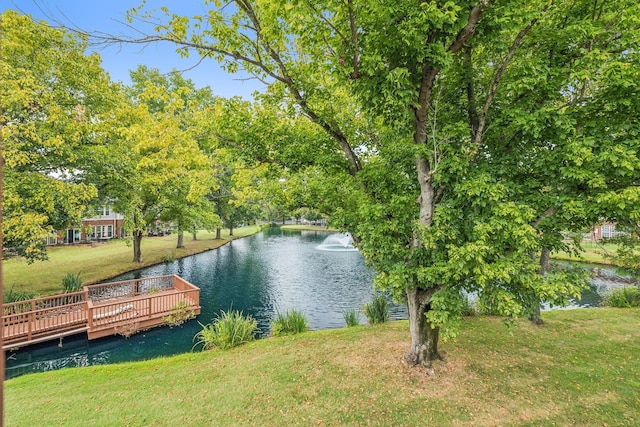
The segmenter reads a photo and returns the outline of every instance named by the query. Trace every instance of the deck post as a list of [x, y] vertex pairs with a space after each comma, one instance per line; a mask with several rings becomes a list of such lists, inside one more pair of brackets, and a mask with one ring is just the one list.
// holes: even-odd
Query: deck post
[[87, 286], [83, 286], [84, 294], [83, 296], [84, 300], [84, 305], [86, 313], [87, 325], [89, 331], [93, 329], [93, 306], [92, 302], [89, 297], [89, 290]]
[[33, 311], [29, 314], [28, 327], [28, 335], [27, 333], [28, 340], [31, 340], [32, 338], [32, 329], [35, 324], [35, 312]]

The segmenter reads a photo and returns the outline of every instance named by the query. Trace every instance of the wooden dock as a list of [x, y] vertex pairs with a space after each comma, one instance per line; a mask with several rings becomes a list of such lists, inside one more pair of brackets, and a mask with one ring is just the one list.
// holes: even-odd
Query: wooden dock
[[189, 311], [196, 315], [200, 314], [199, 289], [195, 286], [176, 275], [169, 275], [86, 286], [80, 292], [60, 294], [48, 297], [5, 304], [3, 308], [3, 349], [15, 348], [85, 332], [90, 340], [110, 335], [120, 334], [127, 336], [138, 331], [166, 323], [166, 317], [180, 309]]

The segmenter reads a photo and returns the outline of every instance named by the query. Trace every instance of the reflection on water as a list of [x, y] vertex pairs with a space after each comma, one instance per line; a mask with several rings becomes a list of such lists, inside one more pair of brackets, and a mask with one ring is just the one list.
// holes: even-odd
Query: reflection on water
[[[271, 228], [260, 234], [234, 241], [218, 249], [123, 275], [112, 281], [170, 274], [177, 274], [199, 287], [202, 311], [197, 319], [174, 329], [164, 327], [156, 328], [128, 337], [107, 337], [90, 341], [82, 336], [64, 338], [61, 347], [54, 341], [7, 353], [7, 379], [25, 373], [72, 367], [140, 360], [161, 356], [167, 356], [190, 351], [193, 345], [193, 337], [201, 328], [197, 322], [208, 323], [223, 310], [239, 310], [256, 318], [262, 335], [268, 334], [269, 323], [276, 313], [294, 308], [304, 312], [312, 330], [344, 327], [343, 310], [358, 308], [372, 299], [374, 293], [372, 286], [374, 272], [365, 265], [362, 257], [357, 250], [318, 250], [330, 233], [312, 231], [294, 232]], [[406, 308], [391, 305], [392, 319], [406, 318]]]
[[[334, 241], [329, 233], [312, 231], [294, 232], [271, 228], [260, 234], [234, 241], [218, 249], [172, 262], [153, 266], [120, 276], [112, 281], [170, 274], [177, 274], [199, 287], [202, 311], [197, 320], [188, 322], [178, 328], [158, 327], [126, 338], [115, 336], [89, 341], [82, 335], [64, 338], [61, 348], [58, 341], [39, 344], [13, 352], [7, 351], [6, 377], [10, 378], [27, 373], [74, 367], [139, 360], [188, 352], [193, 348], [193, 337], [201, 328], [197, 322], [208, 323], [222, 310], [236, 309], [257, 319], [262, 336], [268, 334], [269, 323], [276, 313], [295, 308], [304, 312], [312, 330], [344, 327], [343, 310], [358, 308], [372, 299], [374, 293], [372, 287], [374, 272], [366, 266], [359, 252], [345, 247], [343, 242]], [[572, 307], [597, 306], [606, 290], [628, 284], [637, 283], [637, 279], [617, 273], [615, 269], [600, 267], [595, 270], [591, 286]], [[406, 308], [391, 304], [391, 319], [406, 319]], [[333, 250], [322, 250], [323, 243]], [[348, 250], [338, 250], [337, 244]], [[594, 266], [584, 263], [586, 269]]]
[[620, 288], [626, 286], [640, 285], [640, 279], [626, 271], [612, 266], [606, 266], [575, 262], [561, 261], [557, 261], [554, 263], [563, 266], [581, 267], [588, 270], [591, 276], [589, 287], [582, 292], [580, 299], [572, 301], [574, 302], [565, 308], [579, 308], [598, 307], [605, 294], [613, 289]]

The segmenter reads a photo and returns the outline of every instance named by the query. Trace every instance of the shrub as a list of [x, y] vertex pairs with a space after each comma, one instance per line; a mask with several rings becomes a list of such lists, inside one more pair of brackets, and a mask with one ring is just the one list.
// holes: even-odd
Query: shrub
[[383, 323], [389, 320], [389, 315], [387, 305], [387, 301], [386, 296], [382, 294], [377, 294], [373, 299], [371, 303], [368, 303], [363, 306], [363, 311], [368, 320], [370, 324], [374, 324]]
[[194, 347], [202, 344], [202, 350], [207, 350], [215, 348], [226, 350], [254, 340], [257, 327], [257, 321], [250, 316], [244, 316], [241, 311], [233, 310], [227, 312], [223, 311], [212, 323], [205, 325], [200, 324], [203, 329], [195, 335], [194, 340], [198, 339]]
[[625, 287], [614, 289], [603, 298], [601, 305], [611, 307], [621, 308], [640, 307], [640, 287], [636, 286], [625, 286]]
[[461, 295], [461, 312], [462, 316], [472, 316], [476, 315], [476, 309], [473, 302], [470, 299], [468, 295]]
[[345, 320], [346, 326], [349, 327], [358, 326], [359, 324], [359, 315], [357, 310], [355, 309], [352, 309], [348, 310], [344, 310], [343, 312], [343, 316]]
[[274, 336], [280, 336], [300, 333], [308, 330], [308, 323], [303, 313], [294, 309], [292, 309], [287, 311], [284, 315], [281, 313], [277, 313], [276, 318], [271, 323], [271, 334]]
[[80, 272], [76, 276], [72, 273], [67, 273], [62, 280], [62, 285], [64, 292], [68, 293], [75, 292], [79, 291], [82, 287], [82, 281], [80, 277]]
[[168, 263], [173, 262], [175, 259], [175, 254], [171, 251], [165, 254], [163, 258], [162, 257], [163, 262]]
[[186, 301], [182, 300], [170, 309], [170, 314], [162, 319], [164, 322], [171, 327], [179, 326], [180, 325], [187, 321], [195, 318], [195, 311], [193, 307], [189, 305]]
[[33, 299], [37, 297], [36, 293], [32, 291], [22, 290], [14, 290], [13, 285], [9, 290], [4, 293], [4, 303], [10, 303], [28, 300]]

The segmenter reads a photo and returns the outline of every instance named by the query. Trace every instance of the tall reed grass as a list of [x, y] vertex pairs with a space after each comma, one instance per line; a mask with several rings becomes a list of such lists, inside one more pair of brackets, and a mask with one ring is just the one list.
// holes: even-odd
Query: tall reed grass
[[640, 287], [636, 286], [625, 286], [625, 287], [614, 289], [609, 293], [605, 295], [600, 305], [611, 307], [622, 308], [640, 307]]
[[358, 326], [360, 321], [358, 310], [351, 308], [353, 309], [345, 310], [343, 312], [343, 316], [345, 321], [346, 327], [351, 327]]
[[387, 322], [389, 318], [388, 306], [386, 296], [382, 294], [377, 294], [370, 303], [365, 304], [363, 307], [363, 311], [368, 320], [370, 324], [377, 324]]
[[232, 348], [254, 340], [257, 329], [257, 321], [250, 316], [243, 315], [241, 311], [235, 310], [231, 310], [226, 312], [223, 310], [219, 316], [211, 323], [206, 325], [201, 325], [204, 328], [194, 336], [194, 341], [197, 340], [193, 347], [202, 346], [202, 350], [207, 350], [216, 348], [224, 350]]
[[79, 273], [75, 275], [72, 273], [67, 273], [62, 280], [62, 286], [63, 290], [67, 293], [76, 292], [82, 289], [82, 280]]
[[303, 313], [295, 309], [291, 309], [284, 314], [278, 312], [275, 319], [271, 323], [271, 334], [274, 336], [279, 336], [297, 334], [308, 330], [308, 322]]

